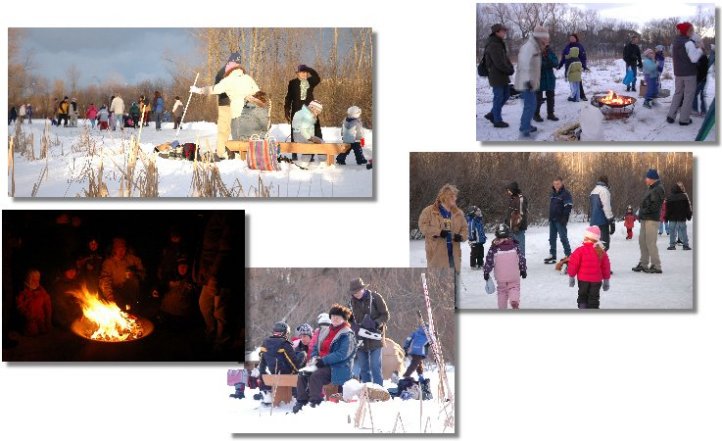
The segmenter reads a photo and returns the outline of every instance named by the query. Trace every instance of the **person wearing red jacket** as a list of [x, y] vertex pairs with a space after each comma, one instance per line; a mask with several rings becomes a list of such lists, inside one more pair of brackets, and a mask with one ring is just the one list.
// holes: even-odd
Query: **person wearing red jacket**
[[637, 220], [637, 216], [634, 213], [631, 205], [629, 205], [626, 210], [624, 218], [624, 225], [627, 230], [627, 234], [626, 239], [630, 241], [633, 237], [633, 229], [634, 225]]
[[28, 271], [25, 283], [25, 287], [18, 295], [16, 301], [18, 310], [22, 315], [25, 320], [25, 334], [29, 336], [35, 336], [39, 334], [44, 334], [50, 331], [52, 327], [51, 321], [52, 317], [52, 312], [51, 299], [48, 293], [40, 284], [40, 270], [32, 269]]
[[570, 257], [567, 271], [569, 278], [569, 287], [575, 287], [575, 276], [578, 280], [578, 296], [577, 303], [579, 309], [599, 309], [600, 299], [600, 289], [607, 291], [610, 286], [611, 268], [609, 258], [600, 241], [602, 231], [596, 226], [591, 226], [586, 229], [583, 244], [574, 251]]

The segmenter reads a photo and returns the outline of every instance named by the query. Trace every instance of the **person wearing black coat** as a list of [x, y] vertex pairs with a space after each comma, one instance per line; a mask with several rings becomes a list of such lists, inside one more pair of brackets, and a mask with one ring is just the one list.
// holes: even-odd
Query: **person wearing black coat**
[[565, 188], [562, 177], [556, 177], [553, 182], [553, 186], [550, 193], [549, 220], [549, 230], [550, 256], [543, 261], [548, 264], [556, 263], [557, 253], [557, 235], [562, 244], [565, 256], [568, 257], [572, 254], [567, 234], [567, 226], [573, 205], [571, 193]]
[[645, 176], [645, 183], [647, 187], [639, 209], [640, 230], [639, 239], [640, 253], [641, 255], [639, 264], [632, 270], [636, 272], [642, 272], [656, 274], [662, 274], [661, 263], [657, 246], [657, 234], [663, 201], [665, 197], [664, 189], [661, 183], [659, 175], [656, 169], [649, 169]]
[[[633, 36], [629, 42], [625, 46], [623, 50], [623, 59], [626, 64], [626, 69], [632, 69], [636, 78], [637, 68], [642, 69], [642, 58], [640, 49], [638, 45], [639, 41], [639, 36]], [[636, 79], [633, 83], [627, 86], [627, 91], [636, 91]]]
[[[289, 81], [287, 93], [285, 98], [284, 109], [284, 113], [287, 121], [291, 123], [295, 113], [301, 109], [303, 105], [309, 105], [314, 99], [314, 89], [321, 81], [319, 74], [311, 67], [302, 64], [298, 66], [297, 73], [297, 77]], [[321, 126], [317, 117], [315, 128], [315, 136], [322, 139]], [[293, 142], [293, 130], [291, 130], [292, 137]]]
[[692, 107], [693, 111], [699, 116], [703, 116], [707, 111], [707, 106], [705, 98], [705, 91], [707, 78], [709, 70], [709, 59], [707, 55], [703, 54], [696, 63], [697, 67], [697, 85]]
[[691, 202], [682, 182], [677, 182], [671, 189], [671, 193], [667, 198], [666, 218], [669, 222], [669, 231], [670, 243], [668, 250], [676, 250], [677, 239], [682, 242], [683, 250], [690, 250], [686, 222], [692, 219], [692, 209]]
[[528, 225], [528, 204], [527, 200], [522, 193], [518, 183], [513, 181], [507, 186], [506, 190], [509, 197], [509, 203], [505, 220], [505, 224], [509, 226], [514, 240], [518, 242], [522, 255], [525, 255], [525, 235]]
[[13, 106], [10, 108], [9, 115], [9, 120], [8, 125], [9, 125], [13, 124], [16, 120], [18, 116], [17, 110], [15, 106]]
[[501, 128], [509, 127], [508, 123], [504, 122], [501, 115], [502, 108], [510, 97], [510, 76], [514, 74], [514, 67], [507, 54], [507, 50], [505, 42], [507, 32], [507, 28], [501, 24], [493, 25], [484, 50], [483, 58], [481, 62], [485, 65], [488, 71], [488, 80], [493, 92], [493, 99], [492, 110], [485, 115], [484, 117], [494, 124], [494, 127]]
[[[357, 353], [357, 361], [360, 367], [361, 382], [373, 382], [383, 386], [382, 361], [382, 353], [387, 324], [390, 318], [388, 307], [382, 295], [369, 289], [360, 277], [351, 281], [349, 290], [350, 296], [349, 308], [352, 312], [351, 325], [358, 338], [362, 343]], [[376, 337], [366, 337], [371, 334]]]
[[[286, 323], [282, 322], [276, 322], [273, 327], [273, 331], [272, 335], [264, 340], [263, 344], [260, 348], [260, 353], [261, 361], [258, 367], [260, 375], [267, 374], [297, 374], [299, 369], [305, 364], [307, 355], [306, 352], [296, 352], [288, 338], [290, 329]], [[271, 386], [264, 386], [261, 390], [270, 390]]]

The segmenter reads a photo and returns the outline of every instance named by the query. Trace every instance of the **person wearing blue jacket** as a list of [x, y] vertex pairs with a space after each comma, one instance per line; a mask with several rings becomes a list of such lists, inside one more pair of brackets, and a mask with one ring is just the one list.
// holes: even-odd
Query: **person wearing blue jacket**
[[[276, 322], [273, 327], [273, 334], [265, 340], [260, 348], [261, 361], [258, 368], [260, 374], [296, 374], [300, 368], [304, 365], [307, 355], [305, 352], [299, 352], [295, 351], [292, 344], [289, 340], [290, 328], [285, 322]], [[260, 390], [265, 391], [271, 390], [271, 386], [263, 386]]]
[[292, 409], [295, 414], [310, 402], [311, 407], [316, 407], [323, 401], [322, 394], [323, 386], [330, 383], [337, 386], [341, 386], [352, 377], [353, 362], [357, 346], [354, 332], [351, 328], [349, 321], [352, 314], [350, 308], [335, 303], [330, 309], [329, 314], [331, 321], [331, 326], [321, 328], [317, 341], [312, 350], [312, 359], [307, 367], [303, 369], [299, 373], [297, 385], [297, 401]]
[[643, 106], [650, 109], [654, 103], [654, 98], [658, 96], [659, 76], [659, 66], [654, 58], [655, 56], [653, 49], [647, 49], [643, 52], [642, 69], [645, 82], [647, 85], [647, 89], [645, 94]]
[[562, 244], [565, 256], [568, 257], [571, 255], [571, 249], [567, 235], [567, 225], [573, 205], [572, 196], [570, 192], [565, 188], [563, 178], [557, 176], [553, 181], [553, 185], [550, 194], [549, 219], [549, 233], [550, 255], [548, 258], [544, 259], [544, 263], [549, 264], [556, 263], [557, 253], [557, 235]]
[[482, 269], [484, 262], [484, 245], [486, 242], [486, 238], [484, 230], [484, 223], [482, 213], [480, 207], [473, 206], [467, 219], [468, 229], [468, 238], [471, 249], [470, 265], [472, 269]]
[[599, 227], [601, 231], [601, 240], [606, 251], [610, 246], [610, 236], [614, 234], [615, 230], [615, 225], [614, 216], [611, 207], [611, 194], [609, 188], [609, 182], [606, 174], [599, 177], [595, 187], [590, 194], [590, 225], [595, 225]]
[[162, 118], [164, 110], [164, 101], [159, 91], [155, 91], [154, 96], [152, 109], [154, 113], [156, 125], [156, 130], [159, 131], [161, 130], [161, 126]]
[[426, 324], [417, 326], [417, 329], [408, 336], [403, 345], [404, 351], [407, 356], [411, 356], [411, 362], [407, 369], [403, 375], [404, 379], [410, 377], [415, 370], [420, 378], [423, 374], [423, 361], [426, 357], [428, 348], [430, 344], [427, 337], [428, 328]]
[[[558, 58], [548, 44], [542, 51], [541, 56], [541, 70], [540, 85], [539, 89], [536, 93], [536, 111], [533, 117], [534, 121], [539, 122], [544, 121], [540, 114], [542, 103], [546, 101], [547, 119], [553, 121], [560, 120], [554, 115], [555, 95], [555, 85], [556, 81], [554, 69], [558, 64]], [[544, 91], [546, 94], [546, 100], [543, 99]]]

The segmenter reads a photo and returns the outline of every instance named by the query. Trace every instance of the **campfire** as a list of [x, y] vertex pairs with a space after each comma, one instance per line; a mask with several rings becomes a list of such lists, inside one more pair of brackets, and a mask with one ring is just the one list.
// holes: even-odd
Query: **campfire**
[[71, 328], [76, 334], [89, 340], [105, 342], [125, 342], [138, 340], [150, 334], [153, 329], [153, 324], [148, 320], [133, 315], [122, 310], [115, 302], [102, 299], [97, 293], [93, 293], [84, 288], [80, 291], [70, 293], [79, 301], [83, 316], [72, 324]]
[[632, 113], [636, 102], [636, 98], [630, 96], [618, 95], [613, 91], [610, 90], [608, 94], [604, 95], [597, 95], [592, 99], [591, 104], [599, 108], [604, 115], [606, 119], [621, 119], [628, 118]]

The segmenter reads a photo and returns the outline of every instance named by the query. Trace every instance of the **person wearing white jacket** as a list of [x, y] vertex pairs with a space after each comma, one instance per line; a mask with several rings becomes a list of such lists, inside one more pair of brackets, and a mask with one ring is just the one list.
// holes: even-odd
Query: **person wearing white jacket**
[[[194, 86], [190, 86], [190, 92], [200, 94], [211, 94], [218, 95], [224, 93], [231, 99], [231, 117], [233, 119], [241, 117], [246, 100], [260, 90], [254, 79], [250, 76], [246, 74], [240, 64], [241, 60], [241, 56], [239, 52], [234, 52], [230, 56], [225, 67], [225, 75], [223, 79], [213, 86], [198, 87]], [[237, 137], [233, 136], [234, 140]]]
[[118, 95], [116, 95], [111, 102], [110, 107], [110, 111], [114, 117], [114, 121], [110, 123], [113, 125], [114, 132], [118, 126], [122, 130], [124, 129], [124, 125], [123, 121], [125, 108], [123, 99]]
[[523, 136], [528, 137], [530, 133], [534, 132], [538, 129], [530, 124], [536, 108], [536, 92], [539, 88], [541, 71], [541, 52], [549, 40], [549, 33], [543, 26], [536, 26], [534, 30], [530, 35], [528, 40], [523, 44], [519, 51], [517, 68], [515, 78], [515, 88], [520, 91], [524, 102], [524, 105], [520, 123], [520, 130]]

